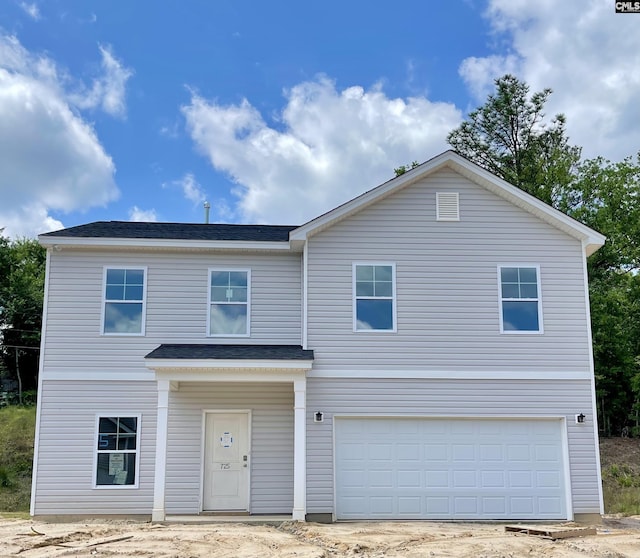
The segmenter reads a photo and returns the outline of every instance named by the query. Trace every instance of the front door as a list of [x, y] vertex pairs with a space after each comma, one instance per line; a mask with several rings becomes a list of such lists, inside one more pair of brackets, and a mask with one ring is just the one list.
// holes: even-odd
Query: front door
[[245, 412], [227, 413], [214, 413], [206, 413], [205, 436], [205, 450], [203, 511], [248, 511], [249, 507], [249, 414]]

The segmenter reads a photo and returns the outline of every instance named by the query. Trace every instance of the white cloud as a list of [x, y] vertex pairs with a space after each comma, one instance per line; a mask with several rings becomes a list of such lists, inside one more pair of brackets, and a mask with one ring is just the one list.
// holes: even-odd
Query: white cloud
[[190, 104], [182, 108], [189, 132], [198, 149], [207, 157], [215, 168], [228, 174], [237, 185], [238, 207], [241, 220], [277, 223], [302, 223], [392, 177], [394, 167], [414, 160], [423, 161], [447, 148], [445, 140], [447, 133], [461, 121], [460, 112], [451, 104], [431, 102], [423, 97], [389, 99], [378, 85], [367, 91], [358, 85], [338, 91], [332, 81], [323, 76], [316, 80], [299, 84], [286, 93], [287, 101], [276, 127], [267, 124], [258, 110], [246, 100], [237, 105], [225, 106], [193, 94]]
[[99, 45], [99, 49], [102, 57], [102, 66], [103, 74], [94, 80], [90, 89], [82, 86], [80, 91], [71, 95], [70, 99], [79, 109], [91, 109], [100, 108], [112, 116], [121, 117], [126, 116], [126, 83], [133, 74], [133, 70], [124, 66], [114, 55], [110, 46]]
[[113, 162], [101, 145], [92, 127], [80, 118], [69, 106], [54, 62], [46, 57], [31, 55], [15, 37], [0, 36], [0, 201], [0, 228], [5, 227], [5, 233], [14, 236], [30, 236], [62, 227], [61, 223], [50, 216], [51, 211], [67, 212], [105, 204], [119, 196], [113, 177], [115, 170]]
[[550, 86], [554, 92], [547, 105], [549, 115], [561, 112], [567, 116], [567, 128], [571, 142], [584, 147], [583, 154], [588, 157], [602, 155], [616, 160], [635, 153], [640, 145], [640, 102], [640, 71], [640, 36], [637, 16], [615, 13], [613, 3], [603, 0], [583, 0], [579, 2], [553, 2], [549, 0], [490, 0], [487, 15], [496, 33], [510, 42], [509, 54], [478, 58], [469, 58], [462, 63], [460, 72], [479, 102], [483, 102], [495, 78], [508, 71], [524, 79], [535, 92]]
[[20, 2], [19, 5], [26, 14], [34, 20], [36, 21], [40, 20], [41, 16], [38, 6], [34, 3]]
[[134, 205], [129, 211], [129, 221], [140, 222], [154, 222], [158, 221], [157, 213], [155, 209], [143, 210]]
[[179, 180], [173, 181], [172, 184], [179, 187], [182, 191], [185, 198], [190, 201], [195, 205], [203, 203], [206, 199], [206, 196], [202, 188], [195, 178], [195, 176], [191, 173], [187, 173]]

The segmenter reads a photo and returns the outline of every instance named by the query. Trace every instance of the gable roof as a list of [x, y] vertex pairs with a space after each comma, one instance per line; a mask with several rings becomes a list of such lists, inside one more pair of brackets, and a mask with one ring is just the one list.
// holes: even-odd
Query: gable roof
[[582, 242], [587, 256], [593, 253], [604, 244], [606, 237], [505, 181], [453, 151], [449, 150], [429, 160], [415, 168], [376, 187], [291, 231], [290, 240], [293, 247], [303, 245], [310, 237], [344, 219], [355, 214], [374, 203], [419, 181], [445, 168], [450, 168], [476, 184], [488, 190]]
[[604, 236], [505, 181], [453, 151], [449, 150], [408, 171], [300, 226], [185, 223], [156, 223], [113, 221], [100, 221], [68, 228], [39, 235], [39, 242], [46, 246], [72, 246], [186, 248], [185, 243], [196, 249], [241, 250], [301, 250], [308, 238], [380, 200], [413, 184], [445, 168], [451, 169], [478, 185], [488, 190], [582, 242], [586, 255], [590, 255], [605, 243]]

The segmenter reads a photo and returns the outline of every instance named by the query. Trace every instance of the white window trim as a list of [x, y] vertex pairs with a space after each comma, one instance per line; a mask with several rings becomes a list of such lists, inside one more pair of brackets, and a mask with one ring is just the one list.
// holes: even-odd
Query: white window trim
[[[497, 269], [498, 297], [499, 303], [499, 315], [500, 333], [508, 335], [539, 335], [544, 333], [543, 321], [542, 298], [540, 268], [540, 264], [512, 263], [507, 264], [498, 264]], [[538, 318], [539, 329], [530, 331], [524, 330], [505, 330], [503, 320], [503, 304], [502, 289], [501, 270], [504, 268], [536, 268], [537, 290], [538, 295], [537, 300]], [[516, 299], [523, 301], [534, 301], [535, 299]]]
[[[226, 338], [246, 338], [250, 337], [251, 327], [251, 268], [221, 267], [214, 267], [208, 269], [207, 278], [207, 314], [206, 318], [207, 328], [207, 337]], [[246, 333], [240, 334], [220, 334], [211, 332], [211, 314], [210, 310], [212, 302], [211, 297], [211, 273], [214, 272], [243, 272], [247, 273], [247, 299], [246, 303], [228, 303], [231, 304], [246, 304], [247, 310], [247, 326]]]
[[[139, 488], [140, 468], [140, 439], [142, 414], [134, 412], [112, 411], [98, 412], [95, 417], [95, 421], [94, 434], [92, 442], [93, 454], [93, 489], [100, 490], [130, 490]], [[133, 485], [97, 485], [97, 473], [98, 457], [99, 453], [108, 453], [114, 450], [100, 452], [97, 448], [97, 444], [99, 433], [99, 424], [100, 418], [106, 418], [113, 417], [119, 418], [126, 417], [132, 417], [137, 419], [136, 437], [135, 482]], [[121, 450], [120, 453], [134, 453], [130, 450]]]
[[[397, 307], [396, 284], [396, 265], [394, 262], [368, 261], [357, 261], [352, 263], [352, 306], [353, 332], [358, 333], [372, 333], [376, 334], [393, 333], [397, 333]], [[358, 298], [356, 295], [356, 270], [358, 266], [390, 266], [392, 269], [392, 329], [357, 329], [357, 302]], [[374, 298], [389, 299], [385, 297], [372, 297]], [[371, 297], [362, 297], [366, 299]]]
[[[101, 320], [101, 335], [108, 336], [146, 336], [146, 311], [147, 289], [147, 266], [123, 265], [109, 265], [103, 267], [102, 297]], [[111, 332], [105, 332], [105, 311], [107, 302], [122, 302], [139, 303], [139, 301], [107, 301], [106, 296], [107, 270], [143, 270], [143, 284], [142, 307], [141, 332], [137, 333]]]

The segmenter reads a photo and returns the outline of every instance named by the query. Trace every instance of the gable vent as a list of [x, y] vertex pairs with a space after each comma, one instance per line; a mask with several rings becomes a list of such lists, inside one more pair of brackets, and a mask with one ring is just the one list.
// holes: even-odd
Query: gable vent
[[459, 194], [450, 192], [443, 193], [438, 191], [436, 194], [436, 199], [437, 221], [460, 221], [459, 208]]

